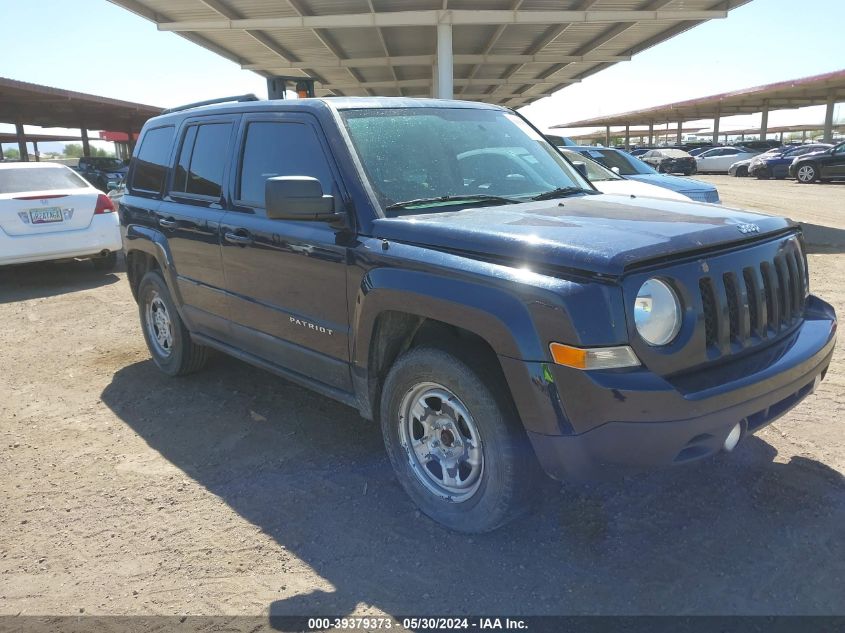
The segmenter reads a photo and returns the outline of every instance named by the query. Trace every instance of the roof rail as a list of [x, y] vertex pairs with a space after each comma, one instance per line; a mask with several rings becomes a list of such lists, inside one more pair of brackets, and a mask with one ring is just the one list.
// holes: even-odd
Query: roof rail
[[231, 102], [243, 102], [256, 101], [261, 100], [254, 94], [244, 94], [241, 95], [217, 98], [203, 101], [196, 102], [163, 110], [161, 114], [168, 114], [208, 105]]

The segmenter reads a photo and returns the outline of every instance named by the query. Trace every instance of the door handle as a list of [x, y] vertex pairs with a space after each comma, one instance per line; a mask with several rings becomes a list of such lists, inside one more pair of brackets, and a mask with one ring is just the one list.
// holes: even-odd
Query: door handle
[[230, 243], [239, 245], [244, 246], [251, 245], [254, 241], [253, 237], [249, 234], [243, 235], [231, 232], [226, 232], [224, 235], [225, 240]]
[[174, 220], [170, 220], [162, 218], [160, 219], [159, 220], [159, 225], [164, 228], [173, 228], [177, 226], [177, 222]]

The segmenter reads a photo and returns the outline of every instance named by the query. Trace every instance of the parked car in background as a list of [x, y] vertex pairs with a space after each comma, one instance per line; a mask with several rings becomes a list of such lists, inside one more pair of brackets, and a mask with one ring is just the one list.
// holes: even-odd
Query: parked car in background
[[689, 197], [669, 189], [623, 177], [594, 160], [581, 154], [570, 148], [560, 149], [564, 155], [581, 171], [582, 167], [587, 178], [601, 193], [616, 194], [677, 200], [682, 201], [692, 201]]
[[605, 167], [626, 178], [668, 189], [682, 194], [695, 201], [713, 203], [720, 203], [720, 198], [717, 189], [711, 184], [689, 178], [678, 177], [666, 174], [660, 174], [646, 163], [624, 151], [612, 148], [607, 148], [583, 146], [569, 148], [581, 154], [596, 161]]
[[118, 218], [111, 200], [67, 166], [46, 162], [21, 162], [0, 164], [0, 265], [64, 259], [91, 259], [97, 268], [110, 270], [115, 267], [117, 253], [122, 247]]
[[545, 138], [547, 139], [549, 143], [557, 147], [564, 146], [575, 146], [576, 144], [571, 138], [563, 136], [553, 133], [544, 133]]
[[707, 150], [695, 157], [698, 173], [728, 173], [732, 164], [738, 161], [749, 159], [760, 153], [759, 151], [746, 149], [742, 147], [730, 146], [726, 147], [715, 147]]
[[818, 181], [823, 181], [845, 179], [845, 141], [831, 148], [820, 152], [807, 154], [794, 158], [789, 168], [789, 175], [795, 178], [802, 184], [806, 184]]
[[637, 157], [641, 156], [652, 149], [653, 148], [634, 148], [629, 151], [629, 153], [633, 156]]
[[122, 161], [111, 157], [81, 157], [76, 169], [85, 179], [101, 191], [106, 192], [115, 187], [125, 178], [128, 168]]
[[691, 148], [688, 152], [691, 156], [696, 157], [704, 152], [708, 151], [708, 150], [712, 149], [712, 146], [700, 146], [702, 147]]
[[749, 166], [749, 175], [761, 179], [767, 179], [771, 178], [784, 179], [789, 175], [789, 168], [795, 158], [801, 156], [812, 153], [824, 151], [833, 146], [829, 144], [808, 144], [795, 146], [783, 146], [772, 150], [753, 159]]
[[756, 140], [742, 141], [736, 144], [749, 149], [759, 150], [761, 152], [776, 148], [782, 146], [782, 142], [774, 139], [770, 139], [768, 140]]
[[696, 159], [683, 150], [670, 148], [649, 150], [639, 158], [661, 173], [681, 173], [685, 175], [690, 175], [696, 172]]

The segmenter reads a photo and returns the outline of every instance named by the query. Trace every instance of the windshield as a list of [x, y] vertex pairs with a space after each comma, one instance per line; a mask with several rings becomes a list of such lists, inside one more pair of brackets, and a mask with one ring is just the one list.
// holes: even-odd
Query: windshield
[[654, 174], [658, 172], [645, 163], [634, 157], [618, 150], [603, 148], [595, 148], [597, 149], [579, 150], [579, 153], [594, 160], [609, 169], [616, 167], [619, 169], [619, 173], [624, 176], [643, 174]]
[[621, 177], [603, 166], [597, 162], [578, 153], [572, 150], [561, 149], [561, 152], [571, 161], [577, 161], [585, 164], [588, 179], [592, 182], [615, 180], [621, 180]]
[[88, 162], [94, 167], [100, 170], [107, 171], [114, 171], [121, 170], [124, 166], [121, 161], [113, 158], [104, 158], [98, 157], [94, 159], [88, 159]]
[[341, 115], [370, 183], [387, 215], [454, 210], [456, 205], [478, 202], [494, 204], [525, 201], [544, 193], [556, 190], [578, 193], [583, 189], [595, 192], [568, 162], [539, 134], [515, 114], [499, 110], [443, 108], [347, 109]]

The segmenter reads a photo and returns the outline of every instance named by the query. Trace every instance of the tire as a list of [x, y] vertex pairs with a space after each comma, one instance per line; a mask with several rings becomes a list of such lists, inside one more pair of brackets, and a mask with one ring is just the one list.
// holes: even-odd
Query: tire
[[804, 163], [798, 165], [795, 173], [797, 182], [804, 184], [809, 184], [815, 182], [818, 178], [818, 169], [813, 163]]
[[117, 264], [117, 251], [113, 251], [105, 256], [92, 258], [93, 265], [96, 270], [105, 271], [113, 271]]
[[735, 175], [737, 177], [748, 177], [749, 173], [748, 174], [748, 169], [747, 167], [737, 168]]
[[144, 276], [139, 284], [138, 295], [139, 311], [143, 334], [153, 360], [160, 370], [170, 376], [186, 375], [200, 370], [206, 363], [209, 353], [209, 348], [194, 343], [177, 310], [165, 281], [157, 271], [151, 271]]
[[[508, 389], [496, 375], [484, 376], [448, 352], [430, 347], [417, 347], [403, 354], [392, 367], [386, 379], [381, 398], [380, 423], [388, 455], [401, 485], [421, 511], [437, 522], [455, 531], [466, 533], [488, 532], [501, 526], [527, 511], [531, 507], [540, 474], [539, 465], [509, 398], [501, 397]], [[441, 464], [451, 462], [455, 467], [442, 468]]]
[[767, 169], [762, 169], [757, 171], [756, 176], [757, 180], [766, 180], [770, 179], [771, 175], [770, 171]]

